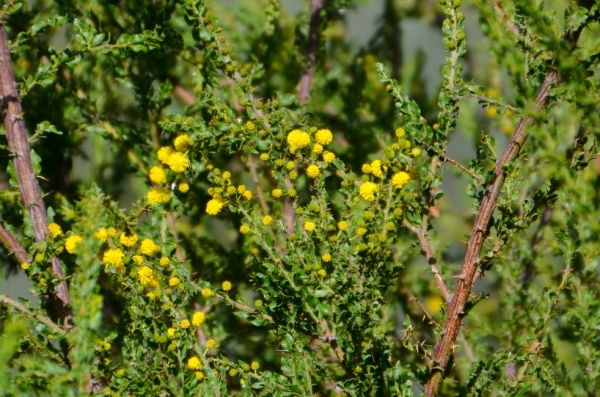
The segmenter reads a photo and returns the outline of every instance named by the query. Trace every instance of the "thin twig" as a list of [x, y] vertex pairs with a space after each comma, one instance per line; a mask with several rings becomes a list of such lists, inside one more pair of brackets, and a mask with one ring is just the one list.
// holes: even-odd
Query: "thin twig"
[[[3, 24], [0, 24], [0, 86], [3, 99], [2, 108], [6, 135], [19, 183], [19, 187], [24, 206], [31, 218], [36, 242], [41, 242], [46, 238], [47, 234], [48, 221], [45, 207], [31, 159], [31, 149], [25, 127], [22, 108], [19, 99], [11, 59], [10, 50]], [[59, 320], [67, 328], [73, 328], [70, 294], [59, 259], [55, 256], [50, 259], [54, 276], [58, 281], [55, 287], [55, 294], [49, 294], [50, 306], [54, 309]]]
[[444, 156], [444, 161], [448, 162], [454, 165], [469, 175], [480, 183], [483, 183], [483, 179], [467, 168], [465, 167], [456, 160], [453, 159], [447, 156]]
[[22, 304], [4, 295], [0, 295], [0, 302], [8, 306], [12, 307], [16, 309], [20, 312], [28, 316], [37, 320], [47, 326], [55, 332], [65, 337], [68, 332], [55, 323], [49, 318], [41, 314], [42, 313], [35, 312], [29, 309]]
[[0, 227], [0, 240], [8, 250], [14, 254], [19, 264], [26, 263], [30, 262], [26, 251], [20, 243], [12, 233], [7, 229], [1, 226]]
[[495, 10], [501, 17], [505, 22], [509, 28], [516, 36], [520, 36], [520, 32], [518, 27], [510, 20], [508, 14], [505, 13], [499, 6], [497, 1], [493, 1], [493, 6]]
[[408, 220], [404, 219], [403, 221], [403, 225], [416, 234], [418, 238], [427, 261], [430, 266], [432, 274], [433, 274], [444, 299], [447, 304], [450, 300], [450, 294], [448, 289], [441, 275], [441, 271], [437, 265], [437, 260], [435, 257], [434, 252], [429, 243], [423, 230], [411, 224]]

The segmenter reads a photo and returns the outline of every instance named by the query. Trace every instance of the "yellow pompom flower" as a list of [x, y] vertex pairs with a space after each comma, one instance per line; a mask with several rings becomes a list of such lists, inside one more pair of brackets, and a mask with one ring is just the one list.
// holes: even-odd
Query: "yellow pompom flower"
[[120, 241], [123, 245], [127, 247], [131, 247], [137, 243], [138, 238], [137, 234], [134, 233], [128, 237], [123, 231], [120, 236]]
[[171, 155], [175, 151], [170, 147], [161, 147], [158, 151], [158, 159], [161, 163], [166, 164], [168, 164], [168, 160]]
[[259, 160], [265, 161], [265, 162], [269, 160], [269, 155], [266, 153], [261, 153], [259, 158], [261, 159]]
[[195, 371], [195, 376], [197, 381], [202, 381], [200, 380], [204, 379], [204, 375], [203, 372], [197, 371], [196, 373]]
[[105, 228], [100, 228], [94, 235], [95, 237], [103, 243], [105, 242], [108, 236], [108, 234]]
[[48, 231], [53, 238], [55, 238], [63, 234], [62, 228], [58, 224], [54, 223], [50, 223], [48, 226]]
[[315, 135], [315, 140], [318, 144], [325, 145], [326, 145], [332, 142], [333, 138], [333, 136], [330, 130], [326, 129], [319, 129]]
[[381, 168], [381, 162], [380, 160], [376, 160], [371, 163], [371, 174], [377, 177], [382, 178], [383, 176], [383, 172]]
[[71, 254], [74, 254], [76, 250], [77, 244], [82, 241], [82, 237], [81, 237], [77, 235], [74, 235], [67, 238], [65, 245], [66, 250]]
[[258, 298], [255, 302], [255, 307], [258, 308], [262, 307], [263, 305], [263, 301], [259, 299]]
[[197, 357], [193, 357], [189, 359], [187, 364], [189, 369], [195, 371], [201, 369], [202, 365], [201, 360]]
[[22, 264], [20, 265], [23, 270], [27, 270], [30, 266], [30, 264], [26, 262], [22, 262], [24, 263], [20, 263]]
[[180, 284], [180, 279], [176, 277], [173, 277], [169, 279], [169, 284], [171, 287], [175, 287]]
[[316, 144], [313, 148], [313, 153], [317, 154], [321, 154], [322, 153], [324, 149], [322, 145], [318, 144]]
[[144, 239], [141, 243], [139, 250], [142, 253], [149, 256], [152, 255], [159, 250], [159, 246], [155, 244], [152, 240], [148, 239]]
[[142, 264], [144, 260], [143, 256], [139, 255], [133, 255], [132, 259], [137, 265], [141, 265]]
[[371, 165], [369, 164], [363, 164], [362, 168], [362, 172], [366, 174], [370, 173], [371, 171]]
[[330, 254], [326, 253], [328, 254], [323, 254], [322, 257], [323, 262], [327, 262], [326, 263], [330, 262], [332, 258]]
[[201, 325], [205, 322], [205, 313], [201, 311], [197, 311], [192, 317], [192, 324], [197, 327]]
[[227, 291], [231, 290], [232, 286], [231, 282], [227, 281], [224, 281], [222, 284], [222, 289], [227, 292]]
[[315, 165], [311, 165], [307, 168], [307, 172], [306, 170], [308, 176], [313, 179], [318, 177], [320, 172], [319, 169], [319, 167]]
[[259, 363], [254, 361], [253, 363], [252, 361], [250, 368], [251, 366], [251, 369], [255, 371], [259, 369], [260, 367]]
[[306, 221], [304, 224], [304, 229], [308, 232], [312, 232], [315, 228], [316, 226], [314, 222], [310, 221]]
[[147, 266], [141, 266], [137, 273], [138, 281], [144, 286], [153, 289], [158, 287], [160, 279], [159, 279], [158, 275], [155, 274], [152, 269]]
[[224, 205], [222, 201], [218, 199], [211, 199], [207, 204], [206, 209], [206, 213], [210, 215], [217, 215], [222, 209]]
[[264, 226], [268, 226], [271, 225], [273, 219], [272, 216], [268, 215], [266, 215], [263, 219], [262, 223], [263, 223]]
[[246, 192], [247, 188], [246, 189], [245, 185], [241, 185], [239, 186], [238, 186], [237, 190], [239, 194], [244, 194]]
[[365, 234], [367, 230], [364, 228], [358, 228], [357, 230], [357, 234], [360, 236], [364, 235]]
[[292, 198], [296, 197], [297, 195], [297, 191], [293, 188], [291, 188], [287, 190], [287, 195]]
[[338, 227], [341, 231], [346, 231], [348, 228], [348, 222], [346, 221], [341, 221], [337, 223]]
[[115, 249], [111, 248], [104, 253], [103, 258], [103, 262], [108, 268], [109, 264], [115, 268], [117, 272], [121, 273], [125, 270], [123, 264], [122, 260], [124, 253], [119, 249]]
[[117, 231], [114, 227], [110, 227], [107, 232], [108, 234], [108, 236], [112, 237], [116, 237], [117, 233]]
[[178, 190], [182, 193], [187, 193], [185, 192], [189, 191], [189, 185], [186, 183], [181, 183], [178, 188]]
[[170, 259], [167, 257], [162, 257], [159, 262], [161, 266], [165, 267], [169, 265], [170, 263]]
[[416, 147], [411, 150], [411, 154], [413, 157], [417, 157], [420, 156], [421, 152], [421, 149]]
[[242, 225], [240, 228], [240, 232], [243, 234], [248, 234], [251, 230], [249, 226], [247, 225]]
[[214, 292], [209, 288], [203, 288], [201, 293], [203, 297], [208, 298], [212, 297], [214, 294]]
[[401, 189], [410, 181], [410, 177], [408, 173], [407, 173], [403, 171], [396, 173], [392, 178], [392, 185], [397, 189]]
[[169, 339], [174, 339], [175, 337], [175, 329], [173, 328], [169, 328], [168, 327], [167, 332]]
[[370, 182], [364, 182], [360, 187], [359, 192], [360, 196], [367, 201], [374, 201], [375, 199], [375, 193], [376, 193], [378, 189], [378, 185], [374, 183]]
[[401, 138], [405, 135], [405, 131], [404, 129], [400, 127], [395, 130], [395, 133], [396, 137]]
[[162, 167], [158, 166], [154, 166], [150, 169], [149, 174], [150, 181], [156, 184], [162, 184], [166, 183], [166, 173], [165, 171]]
[[167, 203], [170, 199], [170, 194], [166, 191], [163, 189], [156, 189], [156, 188], [151, 190], [147, 193], [147, 197], [148, 203], [152, 206], [158, 205], [160, 204]]
[[244, 199], [248, 200], [252, 199], [252, 192], [250, 190], [246, 190], [242, 195], [244, 198]]
[[206, 343], [206, 347], [209, 349], [213, 348], [217, 345], [216, 344], [215, 340], [211, 338], [212, 339], [208, 339]]
[[193, 145], [194, 141], [189, 138], [187, 134], [182, 134], [175, 138], [173, 143], [176, 150], [176, 151], [180, 152], [185, 151], [188, 147]]
[[288, 134], [287, 138], [287, 142], [290, 147], [290, 150], [292, 153], [309, 145], [310, 141], [310, 137], [308, 133], [302, 131], [297, 129], [295, 129]]
[[335, 155], [334, 153], [327, 151], [323, 153], [323, 160], [328, 163], [330, 163], [334, 161], [336, 156]]
[[182, 320], [181, 320], [179, 324], [182, 329], [186, 329], [189, 328], [190, 324], [190, 321], [186, 319]]
[[179, 173], [183, 172], [189, 167], [190, 163], [189, 159], [185, 153], [176, 152], [171, 154], [168, 160], [168, 165], [174, 172]]
[[327, 273], [324, 269], [319, 269], [317, 272], [317, 273], [320, 277], [324, 277], [328, 274]]
[[272, 196], [275, 198], [277, 198], [281, 197], [283, 193], [281, 189], [274, 189], [272, 192]]

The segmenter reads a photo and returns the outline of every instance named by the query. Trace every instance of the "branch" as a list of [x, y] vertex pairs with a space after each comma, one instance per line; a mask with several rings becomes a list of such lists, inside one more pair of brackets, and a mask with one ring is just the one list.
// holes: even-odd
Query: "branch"
[[67, 332], [47, 317], [39, 313], [37, 313], [29, 309], [22, 304], [4, 295], [0, 295], [0, 302], [7, 306], [13, 307], [22, 313], [37, 320], [47, 326], [54, 331], [54, 332], [63, 336], [66, 336]]
[[[448, 309], [448, 315], [443, 332], [436, 346], [429, 379], [425, 387], [425, 396], [430, 397], [434, 396], [442, 380], [442, 376], [445, 371], [454, 347], [462, 319], [465, 314], [464, 309], [467, 303], [469, 294], [477, 271], [479, 254], [486, 238], [486, 233], [492, 214], [496, 207], [506, 176], [504, 172], [504, 166], [516, 159], [528, 135], [526, 127], [533, 122], [533, 117], [525, 117], [520, 120], [510, 141], [502, 155], [497, 161], [495, 169], [495, 178], [492, 184], [488, 189], [482, 201], [473, 226], [464, 261], [458, 281], [456, 289]], [[537, 95], [534, 112], [539, 113], [546, 103], [551, 85], [557, 82], [557, 73], [553, 70], [546, 77]]]
[[8, 250], [14, 254], [19, 264], [26, 263], [30, 263], [27, 252], [13, 234], [7, 229], [1, 226], [0, 227], [0, 240]]
[[[2, 109], [5, 129], [10, 151], [13, 156], [13, 161], [19, 182], [19, 187], [25, 209], [29, 212], [33, 224], [35, 239], [38, 243], [46, 238], [48, 223], [45, 206], [43, 202], [40, 190], [32, 164], [30, 154], [31, 150], [22, 116], [23, 112], [18, 96], [17, 87], [13, 71], [8, 43], [4, 26], [0, 22], [0, 92], [3, 97]], [[55, 293], [50, 296], [50, 306], [57, 310], [57, 315], [61, 323], [68, 328], [72, 328], [71, 298], [61, 265], [57, 257], [51, 257], [52, 273], [59, 281], [55, 288]]]
[[320, 14], [323, 7], [323, 0], [312, 0], [311, 5], [311, 14], [307, 49], [305, 55], [308, 65], [304, 70], [300, 82], [300, 89], [299, 93], [301, 106], [305, 105], [308, 102], [315, 66], [317, 45], [319, 36], [319, 30], [321, 21]]
[[441, 271], [437, 265], [437, 260], [431, 247], [422, 228], [419, 228], [411, 224], [408, 220], [404, 219], [403, 221], [403, 225], [416, 234], [418, 238], [424, 253], [427, 261], [430, 266], [432, 274], [433, 273], [439, 288], [446, 303], [450, 302], [450, 294], [446, 285], [441, 275]]
[[447, 156], [444, 156], [444, 161], [448, 162], [454, 165], [460, 169], [464, 172], [468, 174], [473, 178], [479, 182], [482, 183], [484, 182], [482, 178], [473, 172], [469, 169], [465, 167], [457, 161]]

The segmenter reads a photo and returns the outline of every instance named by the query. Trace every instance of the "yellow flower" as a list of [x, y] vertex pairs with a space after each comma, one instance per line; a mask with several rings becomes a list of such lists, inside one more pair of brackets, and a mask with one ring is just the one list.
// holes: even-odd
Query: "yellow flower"
[[258, 362], [252, 362], [251, 365], [251, 369], [255, 371], [259, 369], [260, 366]]
[[281, 197], [283, 193], [281, 189], [274, 189], [272, 192], [272, 196], [275, 198], [277, 198]]
[[233, 368], [229, 370], [229, 375], [232, 377], [236, 376], [238, 372], [239, 371], [235, 368]]
[[250, 200], [252, 197], [252, 192], [250, 190], [246, 190], [242, 195], [246, 200]]
[[257, 299], [254, 304], [255, 304], [255, 307], [258, 308], [262, 307], [263, 303], [263, 301], [259, 299]]
[[380, 160], [376, 160], [371, 163], [371, 174], [372, 174], [377, 177], [382, 178], [383, 176], [383, 172], [381, 169], [381, 162]]
[[217, 215], [222, 209], [224, 205], [222, 201], [217, 199], [211, 199], [207, 204], [206, 209], [206, 213], [210, 215]]
[[359, 192], [360, 196], [367, 201], [374, 201], [375, 199], [375, 193], [376, 193], [378, 189], [378, 185], [374, 183], [370, 182], [364, 182], [360, 187]]
[[169, 156], [168, 163], [169, 166], [174, 172], [179, 173], [183, 172], [189, 167], [190, 163], [189, 159], [185, 153], [175, 152]]
[[169, 265], [170, 261], [171, 260], [167, 257], [161, 257], [160, 261], [159, 262], [161, 266], [165, 267]]
[[182, 193], [187, 193], [185, 192], [189, 191], [189, 185], [186, 183], [181, 183], [178, 188], [178, 190]]
[[231, 176], [231, 173], [228, 171], [224, 171], [226, 172], [223, 172], [222, 176], [224, 180], [229, 180]]
[[297, 129], [295, 129], [288, 134], [287, 138], [287, 142], [290, 147], [290, 150], [292, 153], [299, 149], [301, 149], [309, 145], [310, 141], [310, 137], [308, 133], [302, 131]]
[[240, 232], [243, 234], [248, 234], [251, 230], [249, 226], [247, 225], [242, 225], [240, 228]]
[[30, 266], [30, 264], [26, 262], [22, 262], [24, 263], [20, 263], [22, 264], [20, 265], [23, 270], [27, 270]]
[[332, 142], [333, 138], [333, 136], [330, 130], [326, 129], [321, 129], [320, 131], [319, 129], [315, 135], [315, 140], [318, 144], [325, 145], [326, 145]]
[[421, 149], [416, 147], [411, 150], [411, 155], [414, 157], [418, 157], [421, 153]]
[[396, 137], [401, 138], [405, 135], [405, 131], [404, 129], [400, 127], [395, 130], [395, 133]]
[[201, 311], [195, 312], [192, 318], [192, 324], [197, 327], [201, 325], [205, 322], [205, 313]]
[[324, 269], [319, 269], [317, 272], [317, 273], [320, 277], [324, 277], [328, 274], [327, 273]]
[[260, 160], [265, 161], [265, 162], [269, 160], [269, 155], [267, 153], [264, 153], [260, 154]]
[[362, 168], [362, 172], [367, 174], [371, 172], [371, 165], [369, 164], [363, 164]]
[[202, 365], [200, 359], [197, 357], [193, 357], [188, 360], [188, 364], [187, 364], [189, 369], [195, 371], [201, 369]]
[[323, 153], [323, 160], [328, 163], [330, 163], [334, 161], [335, 159], [335, 154], [331, 152], [327, 151]]
[[327, 262], [326, 263], [330, 262], [332, 258], [330, 254], [327, 253], [327, 254], [322, 255], [322, 258], [323, 262]]
[[174, 151], [171, 147], [161, 147], [158, 151], [158, 159], [161, 163], [166, 164], [168, 164], [168, 160], [171, 155]]
[[400, 189], [404, 187], [410, 180], [410, 177], [408, 173], [402, 171], [395, 174], [394, 175], [392, 179], [392, 184], [395, 188]]
[[141, 265], [143, 262], [143, 256], [139, 255], [133, 255], [132, 259], [137, 265]]
[[154, 166], [150, 169], [149, 174], [150, 181], [156, 184], [161, 184], [166, 183], [166, 173], [164, 169], [162, 167], [158, 166]]
[[312, 232], [315, 228], [315, 223], [311, 221], [306, 221], [304, 224], [304, 229], [308, 232]]
[[117, 233], [117, 231], [114, 227], [110, 227], [107, 232], [108, 234], [108, 236], [112, 237], [116, 237]]
[[198, 371], [196, 373], [195, 371], [195, 376], [197, 381], [201, 381], [204, 377], [204, 374], [202, 372]]
[[203, 297], [208, 298], [212, 297], [214, 294], [214, 293], [211, 289], [207, 288], [204, 288], [201, 293]]
[[187, 134], [182, 134], [175, 138], [173, 143], [175, 148], [178, 152], [181, 152], [185, 150], [190, 146], [194, 145], [194, 141], [189, 138]]
[[181, 320], [179, 325], [182, 329], [186, 329], [189, 328], [190, 324], [190, 321], [186, 319], [182, 320]]
[[103, 258], [103, 262], [106, 266], [111, 265], [115, 268], [117, 272], [121, 273], [125, 270], [122, 261], [124, 254], [120, 249], [115, 249], [111, 248], [104, 253]]
[[123, 231], [120, 236], [120, 241], [124, 246], [128, 247], [132, 247], [137, 242], [138, 238], [137, 234], [134, 233], [128, 237]]
[[105, 242], [108, 236], [108, 234], [105, 228], [100, 228], [94, 235], [95, 237], [103, 243]]
[[246, 185], [240, 185], [237, 190], [239, 194], [244, 194], [247, 190], [248, 189], [244, 186]]
[[144, 239], [141, 243], [139, 250], [142, 253], [149, 256], [153, 254], [159, 250], [159, 246], [155, 244], [152, 240], [148, 239]]
[[227, 292], [227, 291], [231, 290], [232, 286], [232, 284], [228, 281], [224, 281], [222, 284], [222, 289]]
[[62, 228], [57, 224], [55, 223], [50, 223], [48, 226], [48, 231], [53, 238], [55, 238], [63, 234]]
[[141, 266], [137, 273], [138, 281], [144, 286], [153, 289], [158, 287], [160, 281], [158, 275], [155, 274], [152, 269], [146, 266]]
[[297, 195], [297, 193], [295, 189], [293, 188], [291, 188], [287, 190], [287, 195], [292, 198], [296, 197]]
[[148, 203], [152, 206], [161, 204], [166, 203], [170, 200], [170, 194], [166, 191], [163, 189], [161, 189], [156, 188], [151, 190], [147, 193], [147, 197]]
[[340, 230], [342, 231], [346, 231], [348, 228], [348, 222], [346, 221], [339, 221], [337, 225]]
[[65, 245], [67, 252], [74, 254], [76, 249], [77, 244], [82, 241], [82, 237], [81, 237], [77, 235], [74, 235], [67, 238]]
[[255, 124], [251, 121], [250, 120], [245, 123], [245, 129], [249, 131], [251, 131], [255, 130], [256, 127]]
[[266, 215], [263, 219], [262, 223], [263, 223], [264, 226], [268, 226], [271, 225], [273, 219], [272, 216], [268, 215]]
[[367, 230], [364, 228], [358, 228], [357, 233], [360, 237], [361, 236], [365, 234]]
[[169, 339], [174, 339], [175, 337], [175, 329], [173, 328], [169, 328], [168, 327], [167, 332]]
[[217, 345], [216, 344], [215, 340], [211, 338], [212, 339], [208, 339], [206, 343], [206, 347], [209, 349], [213, 348]]
[[307, 172], [306, 170], [308, 176], [313, 179], [318, 177], [320, 172], [319, 169], [319, 167], [315, 165], [311, 165], [307, 168]]
[[180, 284], [180, 280], [176, 277], [173, 277], [169, 279], [169, 284], [171, 287], [175, 287]]
[[321, 154], [323, 151], [323, 146], [319, 144], [316, 144], [313, 148], [313, 153], [317, 154]]

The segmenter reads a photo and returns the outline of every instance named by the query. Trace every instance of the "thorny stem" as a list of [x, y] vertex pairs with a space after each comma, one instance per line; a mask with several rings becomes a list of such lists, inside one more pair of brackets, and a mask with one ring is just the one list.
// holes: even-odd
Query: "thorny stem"
[[[3, 97], [2, 110], [7, 139], [18, 179], [20, 192], [23, 200], [23, 205], [28, 212], [33, 225], [36, 243], [46, 239], [48, 223], [45, 206], [31, 161], [31, 149], [22, 115], [23, 113], [17, 90], [17, 86], [14, 75], [11, 60], [10, 50], [3, 24], [0, 22], [0, 93]], [[59, 321], [67, 328], [73, 328], [70, 294], [60, 262], [56, 256], [50, 259], [53, 275], [59, 280], [55, 286], [55, 294], [49, 294], [49, 304], [56, 312]]]
[[467, 168], [465, 167], [457, 161], [447, 156], [444, 156], [444, 161], [448, 162], [454, 165], [461, 170], [469, 175], [480, 183], [482, 183], [483, 179], [479, 176]]
[[22, 304], [4, 295], [0, 295], [0, 303], [3, 303], [4, 305], [12, 307], [16, 309], [20, 312], [28, 316], [37, 320], [47, 326], [54, 331], [54, 332], [66, 337], [67, 331], [62, 328], [47, 317], [41, 314], [31, 310], [26, 307]]
[[30, 262], [26, 251], [20, 243], [12, 233], [7, 229], [1, 226], [0, 227], [0, 240], [10, 253], [11, 251], [15, 256], [19, 264], [26, 263]]

